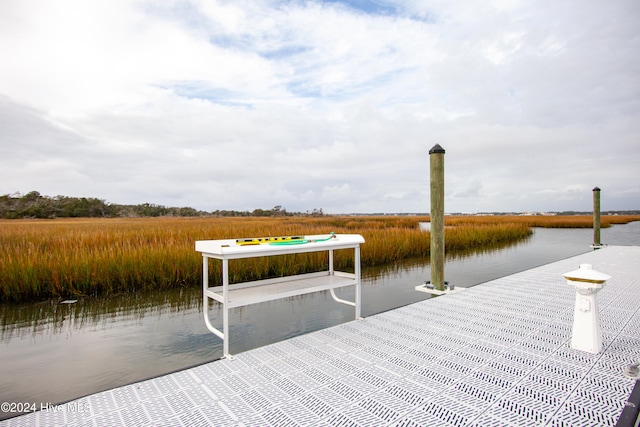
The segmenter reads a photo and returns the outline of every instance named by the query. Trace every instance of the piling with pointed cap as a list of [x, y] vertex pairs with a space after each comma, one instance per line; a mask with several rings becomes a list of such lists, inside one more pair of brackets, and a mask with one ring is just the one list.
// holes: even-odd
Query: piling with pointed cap
[[444, 259], [445, 255], [444, 238], [444, 157], [445, 151], [438, 143], [429, 150], [430, 160], [430, 198], [431, 202], [430, 219], [430, 257], [431, 283], [438, 291], [444, 291]]
[[596, 248], [601, 246], [600, 237], [600, 193], [601, 189], [596, 186], [593, 190], [593, 221], [594, 239], [593, 246]]

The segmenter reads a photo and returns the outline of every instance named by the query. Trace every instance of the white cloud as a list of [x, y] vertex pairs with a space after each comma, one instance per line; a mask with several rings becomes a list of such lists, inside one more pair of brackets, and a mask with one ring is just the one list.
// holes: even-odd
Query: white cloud
[[310, 1], [174, 1], [161, 3], [131, 0], [85, 2], [26, 0], [0, 3], [0, 57], [7, 58], [0, 69], [0, 194], [37, 190], [44, 194], [96, 196], [117, 203], [147, 202], [212, 210], [268, 208], [279, 204], [291, 211], [321, 208], [328, 212], [428, 212], [428, 150], [437, 142], [446, 149], [446, 207], [449, 211], [590, 209], [590, 188], [603, 188], [603, 209], [639, 209], [638, 162], [640, 68], [640, 6], [632, 0], [604, 4], [595, 0], [556, 3], [495, 0], [489, 4], [441, 1], [379, 1], [371, 4]]
[[513, 32], [504, 34], [487, 46], [484, 50], [485, 57], [491, 62], [496, 65], [501, 65], [505, 64], [508, 58], [520, 50], [522, 46], [522, 39], [524, 35], [524, 32]]

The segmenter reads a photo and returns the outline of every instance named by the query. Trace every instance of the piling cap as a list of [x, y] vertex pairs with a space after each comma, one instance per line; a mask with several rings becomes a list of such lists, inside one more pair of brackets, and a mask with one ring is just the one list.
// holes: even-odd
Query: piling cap
[[429, 154], [444, 153], [445, 153], [445, 150], [438, 144], [436, 144], [430, 149]]
[[602, 190], [600, 188], [596, 186], [593, 190], [594, 192], [597, 191], [598, 191], [598, 192]]
[[593, 270], [591, 264], [580, 264], [579, 269], [563, 274], [563, 275], [568, 281], [593, 283], [598, 284], [602, 284], [612, 277], [606, 274]]

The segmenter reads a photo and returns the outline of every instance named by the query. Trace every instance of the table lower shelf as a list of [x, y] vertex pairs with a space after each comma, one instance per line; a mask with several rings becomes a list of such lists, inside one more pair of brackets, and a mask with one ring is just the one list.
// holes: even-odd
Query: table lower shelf
[[[250, 282], [229, 285], [227, 308], [237, 307], [310, 293], [343, 287], [357, 285], [357, 279], [353, 273], [336, 272], [332, 275], [326, 271], [321, 272]], [[224, 304], [223, 290], [222, 286], [208, 288], [205, 292], [205, 296]]]

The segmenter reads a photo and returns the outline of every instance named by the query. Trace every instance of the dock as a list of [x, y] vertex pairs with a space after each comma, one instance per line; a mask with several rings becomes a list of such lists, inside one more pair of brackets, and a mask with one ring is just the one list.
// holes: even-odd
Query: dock
[[[87, 396], [67, 403], [0, 422], [0, 426], [289, 426], [615, 426], [636, 381], [624, 375], [625, 367], [640, 360], [640, 247], [611, 246], [480, 284], [457, 293], [440, 296], [400, 308], [240, 353], [233, 360], [223, 359], [178, 372]], [[585, 263], [612, 277], [597, 295], [600, 310], [603, 350], [596, 355], [570, 348], [575, 292], [561, 275]]]

